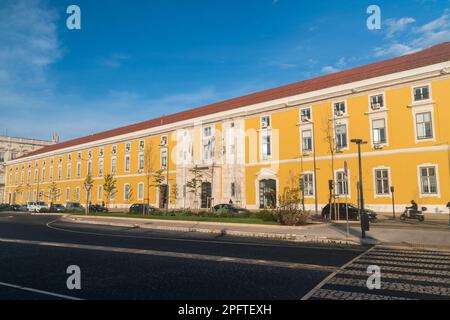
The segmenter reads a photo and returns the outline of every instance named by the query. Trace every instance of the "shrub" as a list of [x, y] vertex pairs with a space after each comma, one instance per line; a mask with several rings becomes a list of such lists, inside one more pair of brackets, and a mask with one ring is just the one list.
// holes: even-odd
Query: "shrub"
[[274, 215], [272, 211], [266, 210], [261, 210], [252, 214], [253, 217], [260, 219], [264, 221], [276, 221], [276, 217]]
[[310, 215], [310, 211], [303, 211], [298, 209], [292, 210], [285, 210], [279, 209], [274, 214], [277, 222], [283, 225], [288, 225], [293, 226], [302, 225], [306, 224], [308, 219]]

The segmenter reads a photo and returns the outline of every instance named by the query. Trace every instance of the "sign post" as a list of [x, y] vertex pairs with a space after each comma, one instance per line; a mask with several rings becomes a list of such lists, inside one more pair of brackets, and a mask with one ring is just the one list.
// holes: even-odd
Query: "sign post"
[[394, 186], [391, 186], [390, 188], [392, 199], [392, 205], [393, 217], [394, 221], [396, 219], [395, 212], [395, 207], [394, 192]]

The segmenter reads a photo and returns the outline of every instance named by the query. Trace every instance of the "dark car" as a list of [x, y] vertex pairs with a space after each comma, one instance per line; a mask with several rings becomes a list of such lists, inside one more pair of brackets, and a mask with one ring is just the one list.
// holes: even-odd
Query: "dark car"
[[216, 213], [225, 213], [236, 214], [248, 212], [248, 210], [243, 208], [238, 207], [233, 204], [229, 204], [223, 203], [225, 204], [219, 204], [214, 206], [213, 208], [213, 212]]
[[[348, 216], [349, 220], [359, 220], [359, 209], [356, 205], [352, 204], [348, 204]], [[340, 220], [346, 220], [346, 204], [344, 203], [337, 203], [336, 206], [336, 210], [338, 211]], [[330, 210], [330, 206], [328, 203], [322, 210], [322, 218], [328, 217], [329, 219]], [[375, 220], [377, 216], [377, 213], [372, 210], [368, 209], [364, 209], [364, 210], [368, 215], [370, 220]], [[335, 215], [334, 210], [335, 206], [333, 205], [332, 204], [331, 213], [331, 218], [335, 220]]]
[[147, 204], [132, 204], [129, 209], [129, 213], [145, 214], [149, 214], [155, 212], [156, 210], [157, 209]]
[[108, 208], [104, 206], [96, 204], [91, 204], [89, 207], [89, 211], [92, 212], [108, 212]]
[[11, 206], [12, 205], [7, 204], [0, 204], [0, 211], [11, 211], [13, 210]]
[[65, 205], [59, 204], [52, 204], [49, 209], [49, 212], [56, 213], [65, 212], [66, 210], [67, 209], [63, 206]]
[[13, 211], [27, 211], [25, 210], [27, 209], [23, 210], [23, 206], [16, 204], [15, 204], [11, 205], [12, 212]]
[[80, 203], [76, 202], [67, 202], [66, 205], [66, 211], [75, 212], [84, 212], [85, 209]]

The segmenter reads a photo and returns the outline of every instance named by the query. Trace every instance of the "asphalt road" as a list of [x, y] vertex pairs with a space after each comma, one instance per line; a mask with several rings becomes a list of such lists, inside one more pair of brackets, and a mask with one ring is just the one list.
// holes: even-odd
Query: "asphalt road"
[[[85, 225], [59, 221], [57, 216], [39, 216], [20, 213], [1, 212], [0, 217], [0, 299], [184, 299], [300, 299], [333, 272], [368, 249], [360, 247], [337, 247], [326, 245], [313, 245], [202, 234], [160, 232], [149, 230], [93, 225]], [[66, 283], [68, 276], [66, 270], [69, 265], [78, 265], [81, 271], [81, 289], [68, 290]]]

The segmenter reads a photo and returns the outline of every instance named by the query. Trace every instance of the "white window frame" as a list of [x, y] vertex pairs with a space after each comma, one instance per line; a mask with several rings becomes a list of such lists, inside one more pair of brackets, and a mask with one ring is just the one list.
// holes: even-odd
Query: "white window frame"
[[126, 154], [124, 158], [124, 172], [129, 173], [131, 169], [131, 158], [130, 154]]
[[[162, 148], [160, 151], [160, 167], [163, 168], [167, 168], [168, 160], [168, 152], [167, 148]], [[165, 166], [163, 162], [163, 160], [165, 157]]]
[[[332, 118], [340, 118], [348, 116], [348, 106], [347, 99], [342, 99], [344, 100], [338, 100], [332, 101], [332, 106], [331, 104], [332, 110]], [[337, 115], [335, 109], [335, 104], [339, 104], [337, 103], [344, 103], [345, 111], [342, 115]]]
[[66, 190], [66, 194], [65, 198], [66, 202], [70, 201], [70, 191], [71, 193], [70, 187], [67, 187]]
[[[418, 84], [411, 87], [411, 100], [413, 104], [419, 104], [428, 102], [432, 101], [432, 90], [431, 83], [425, 83], [421, 84]], [[414, 93], [415, 89], [419, 88], [423, 88], [421, 87], [428, 87], [429, 93], [429, 97], [428, 99], [418, 100], [416, 102], [415, 98], [415, 94]]]
[[101, 185], [98, 185], [97, 190], [97, 199], [98, 201], [102, 201], [103, 199], [103, 185], [99, 184]]
[[[145, 187], [143, 182], [139, 182], [137, 185], [138, 192], [137, 193], [137, 200], [140, 201], [144, 200], [145, 191]], [[142, 190], [142, 194], [141, 196], [141, 192]]]
[[117, 173], [117, 158], [115, 157], [111, 157], [111, 174], [113, 174]]
[[[138, 155], [138, 171], [141, 172], [145, 169], [145, 156], [143, 152], [140, 152]], [[142, 166], [141, 165], [142, 162]], [[142, 158], [142, 161], [141, 160]]]
[[[309, 127], [302, 127], [301, 130], [301, 150], [302, 154], [309, 154], [313, 152], [314, 150], [314, 140], [312, 127], [308, 126]], [[309, 131], [310, 133], [310, 138], [309, 136], [310, 142], [310, 149], [304, 149], [304, 133], [305, 131]]]
[[[414, 106], [412, 108], [412, 112], [414, 131], [414, 140], [416, 144], [418, 144], [424, 142], [432, 142], [436, 141], [436, 124], [434, 114], [434, 109], [433, 104], [426, 104], [428, 105]], [[431, 113], [432, 134], [432, 138], [420, 139], [418, 139], [417, 124], [417, 114], [426, 113], [429, 112]]]
[[76, 187], [75, 192], [75, 201], [79, 202], [81, 197], [80, 191], [80, 187]]
[[[373, 175], [373, 186], [374, 190], [373, 194], [374, 198], [390, 198], [392, 197], [391, 188], [392, 185], [391, 180], [392, 180], [391, 175], [391, 171], [390, 167], [384, 166], [377, 166], [379, 167], [375, 167], [372, 169]], [[384, 194], [378, 194], [377, 191], [377, 181], [376, 172], [379, 170], [386, 170], [388, 174], [388, 193]]]
[[[269, 129], [263, 129], [265, 130], [260, 130], [259, 134], [260, 146], [260, 159], [263, 160], [269, 160], [272, 158], [273, 150], [273, 146], [272, 131]], [[263, 152], [263, 137], [264, 137], [267, 136], [270, 138], [270, 154], [268, 155], [264, 155]]]
[[[266, 115], [261, 115], [260, 120], [260, 129], [262, 130], [266, 130], [271, 128], [272, 121], [271, 119], [271, 115], [269, 114], [264, 114]], [[264, 123], [263, 119], [268, 119], [268, 124], [263, 125]]]
[[[304, 198], [313, 198], [315, 197], [315, 193], [314, 176], [314, 172], [312, 171], [304, 171], [303, 173], [302, 171], [303, 183], [303, 189], [305, 186], [304, 178], [306, 175], [310, 175], [312, 179], [311, 182], [311, 189], [312, 193], [311, 195], [307, 194], [304, 195]], [[304, 188], [303, 190], [305, 190]]]
[[[385, 92], [375, 92], [377, 93], [372, 93], [368, 95], [368, 108], [369, 112], [371, 112], [384, 111], [386, 108], [387, 110], [387, 105]], [[381, 94], [383, 101], [383, 105], [378, 109], [372, 109], [372, 97], [376, 96], [380, 96]]]
[[[335, 188], [334, 190], [336, 195], [339, 197], [345, 197], [345, 193], [341, 194], [337, 193], [338, 189], [338, 173], [343, 173], [344, 175], [344, 168], [340, 168], [340, 169], [335, 170], [335, 184], [336, 182]], [[348, 172], [346, 176], [347, 182], [347, 196], [350, 200], [351, 196], [351, 178], [350, 169], [348, 169]]]
[[103, 158], [99, 158], [98, 167], [98, 176], [103, 176], [104, 170], [104, 160]]
[[[333, 127], [334, 135], [335, 147], [337, 151], [338, 147], [340, 151], [347, 150], [349, 149], [349, 126], [347, 121], [343, 122], [338, 122], [334, 123]], [[338, 146], [337, 141], [337, 127], [340, 126], [345, 126], [346, 130], [346, 146]]]
[[[376, 145], [383, 146], [387, 146], [388, 144], [388, 134], [387, 117], [374, 117], [369, 119], [370, 123], [371, 141], [372, 147], [375, 147]], [[384, 120], [385, 141], [386, 142], [380, 142], [376, 143], [374, 140], [374, 127], [373, 125], [374, 121], [378, 121], [379, 120]]]
[[[124, 185], [123, 192], [123, 199], [124, 201], [128, 201], [130, 200], [130, 196], [129, 198], [131, 188], [129, 183], [125, 183]], [[127, 193], [127, 186], [129, 190], [128, 191]]]
[[[422, 198], [440, 198], [440, 182], [439, 169], [438, 164], [432, 163], [424, 163], [417, 166], [418, 187], [419, 193], [419, 197]], [[434, 167], [436, 176], [436, 186], [437, 192], [432, 194], [430, 193], [425, 193], [425, 195], [422, 191], [422, 184], [421, 169], [425, 168], [429, 168], [430, 167]]]
[[[299, 109], [299, 123], [302, 124], [310, 124], [313, 120], [312, 111], [312, 107], [310, 106], [306, 107], [304, 107]], [[309, 111], [309, 119], [308, 117], [307, 121], [304, 121], [303, 115], [303, 111]]]

